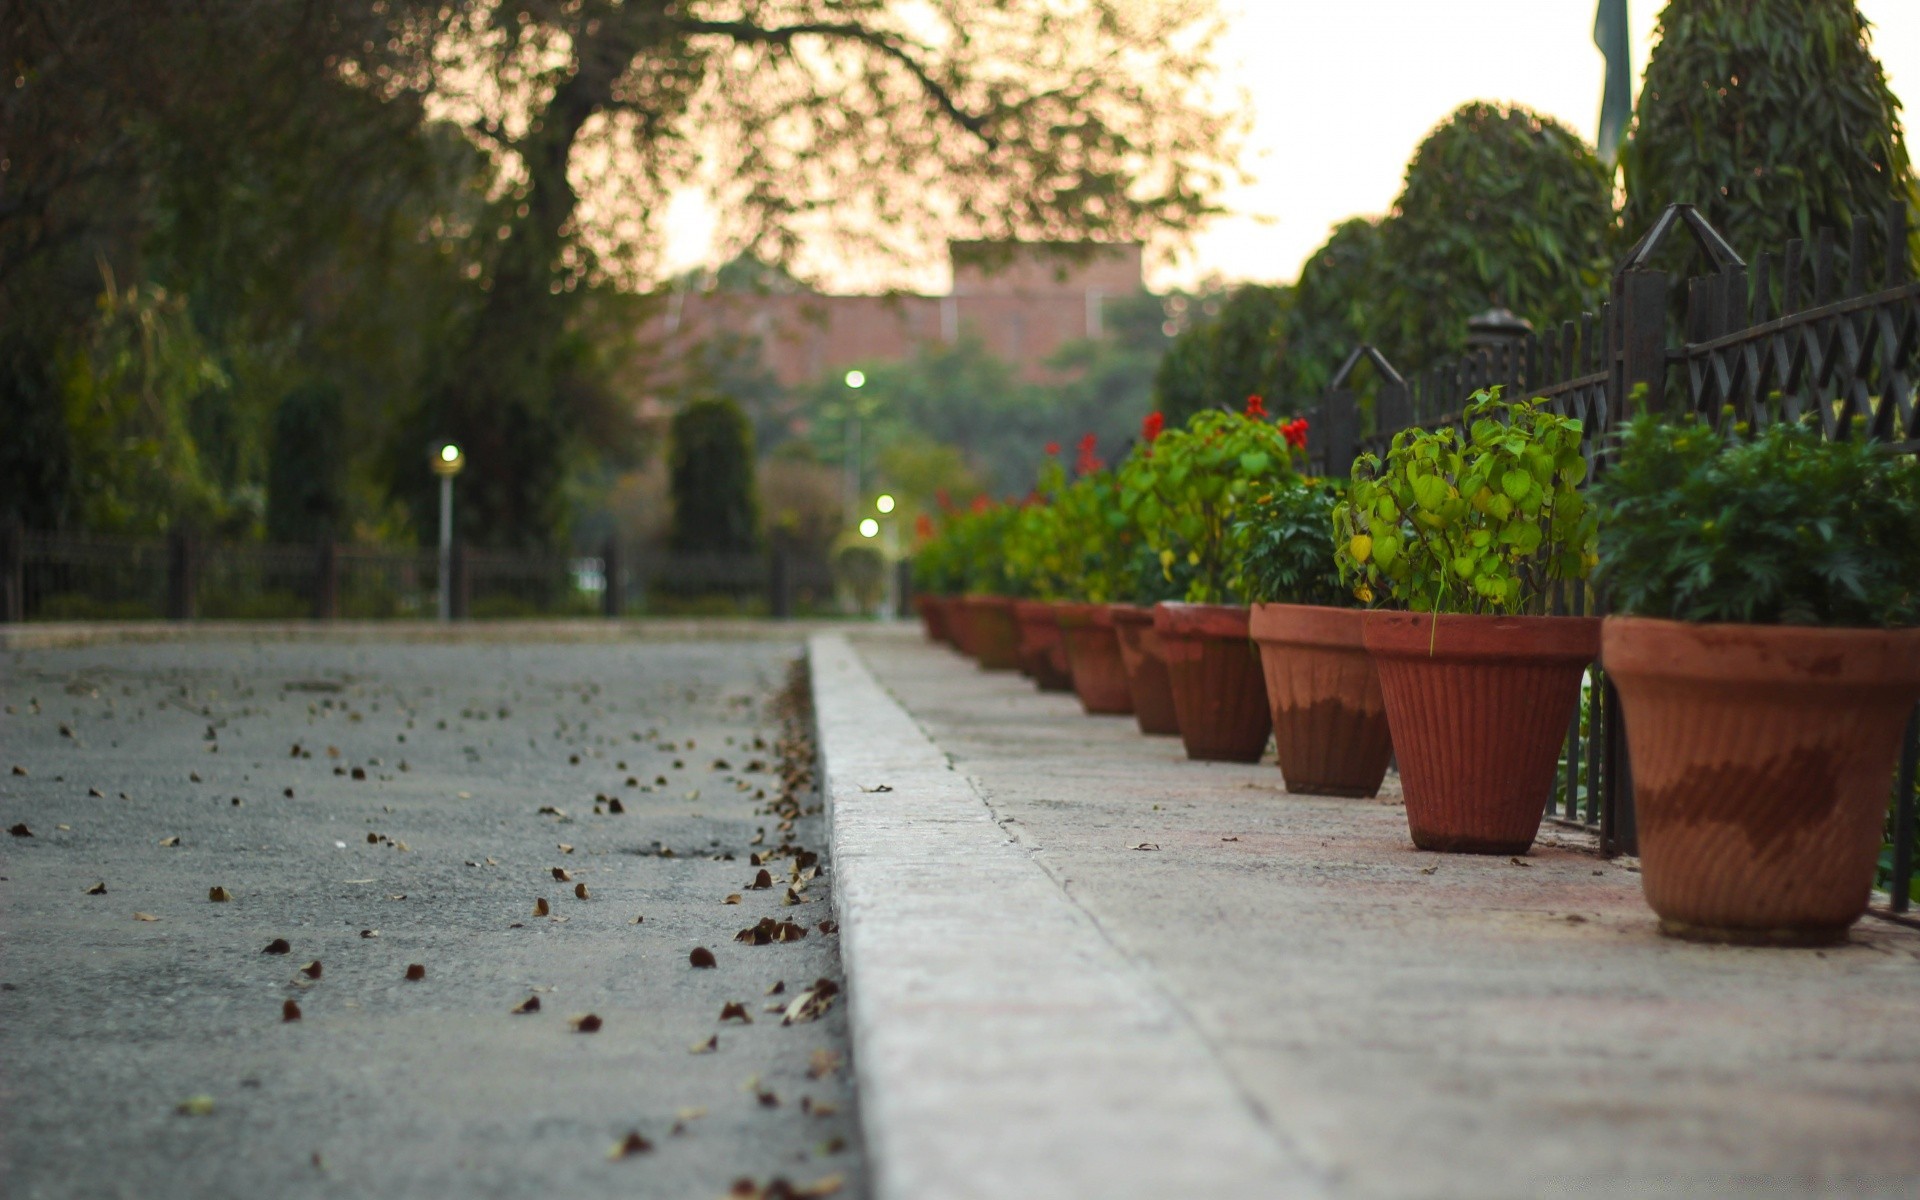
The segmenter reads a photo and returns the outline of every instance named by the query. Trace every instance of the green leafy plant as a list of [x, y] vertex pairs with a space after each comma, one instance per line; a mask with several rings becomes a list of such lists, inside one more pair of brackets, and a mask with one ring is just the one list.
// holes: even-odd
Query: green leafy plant
[[1004, 549], [1008, 534], [1020, 513], [1019, 507], [978, 497], [969, 509], [949, 515], [944, 528], [921, 553], [932, 553], [944, 586], [927, 589], [941, 594], [1020, 595], [1020, 583], [1010, 570]]
[[1863, 436], [1829, 442], [1812, 426], [1778, 422], [1755, 434], [1738, 425], [1725, 435], [1698, 421], [1673, 424], [1648, 413], [1625, 427], [1616, 463], [1594, 491], [1603, 515], [1599, 574], [1618, 612], [1690, 621], [1898, 628], [1920, 624], [1920, 463], [1887, 453]]
[[1268, 422], [1258, 396], [1249, 398], [1246, 413], [1207, 410], [1192, 417], [1184, 427], [1160, 432], [1158, 423], [1149, 418], [1150, 437], [1119, 470], [1120, 509], [1159, 558], [1163, 574], [1170, 580], [1181, 563], [1193, 569], [1183, 598], [1194, 602], [1237, 603], [1241, 594], [1232, 528], [1240, 511], [1256, 496], [1293, 483], [1298, 477], [1293, 424], [1284, 429]]
[[1279, 488], [1255, 500], [1234, 527], [1243, 593], [1252, 604], [1274, 602], [1342, 607], [1354, 605], [1353, 592], [1342, 583], [1334, 556], [1333, 511], [1345, 493], [1338, 480], [1314, 479]]
[[1584, 578], [1593, 564], [1594, 514], [1578, 487], [1588, 471], [1581, 449], [1581, 422], [1553, 414], [1540, 400], [1505, 402], [1497, 388], [1474, 393], [1465, 411], [1465, 429], [1407, 430], [1395, 435], [1385, 464], [1369, 453], [1355, 461], [1347, 496], [1334, 510], [1335, 553], [1341, 579], [1359, 600], [1371, 603], [1382, 590], [1410, 610], [1440, 613], [1516, 613], [1540, 611], [1551, 582]]

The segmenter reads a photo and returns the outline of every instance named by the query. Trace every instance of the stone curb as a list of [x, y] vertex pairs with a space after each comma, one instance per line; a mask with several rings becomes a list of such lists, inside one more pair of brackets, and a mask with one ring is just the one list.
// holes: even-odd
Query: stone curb
[[843, 635], [819, 635], [808, 641], [823, 792], [826, 798], [859, 1101], [875, 1200], [1004, 1200], [1009, 1197], [1282, 1197], [1326, 1195], [1328, 1187], [1266, 1127], [1178, 1006], [1115, 949], [1097, 925], [997, 823], [974, 787], [881, 688]]
[[[0, 624], [0, 651], [150, 642], [247, 640], [323, 643], [434, 643], [680, 641], [796, 640], [822, 632], [847, 629], [852, 622], [809, 620], [781, 621], [759, 618], [664, 618], [460, 621], [451, 623], [406, 619], [378, 621], [155, 621]], [[863, 635], [910, 632], [913, 626], [903, 621], [858, 624]]]

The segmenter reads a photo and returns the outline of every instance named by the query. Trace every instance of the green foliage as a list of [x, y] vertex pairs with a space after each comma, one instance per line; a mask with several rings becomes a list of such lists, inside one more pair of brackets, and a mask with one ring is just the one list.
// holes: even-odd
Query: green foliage
[[[1280, 365], [1280, 394], [1304, 402], [1321, 394], [1342, 362], [1356, 346], [1373, 338], [1370, 316], [1383, 288], [1392, 281], [1383, 269], [1379, 222], [1355, 217], [1336, 227], [1326, 243], [1302, 266], [1285, 321], [1285, 352]], [[1418, 369], [1418, 364], [1400, 364], [1406, 369]]]
[[759, 522], [752, 440], [744, 415], [732, 400], [715, 397], [690, 402], [674, 417], [671, 429], [670, 487], [674, 517], [668, 542], [675, 551], [694, 553], [733, 553], [753, 551], [759, 547]]
[[1069, 483], [1057, 462], [1050, 461], [1030, 502], [1021, 508], [1007, 539], [1005, 551], [1009, 569], [1023, 593], [1042, 599], [1109, 603], [1129, 600], [1134, 585], [1133, 572], [1142, 540], [1122, 508], [1118, 477], [1106, 468], [1084, 473]]
[[1332, 516], [1345, 491], [1336, 479], [1313, 479], [1282, 487], [1254, 500], [1233, 527], [1247, 600], [1251, 603], [1283, 603], [1345, 607], [1355, 602], [1351, 590], [1342, 582], [1335, 558]]
[[346, 458], [344, 401], [338, 388], [328, 383], [308, 383], [289, 392], [276, 410], [267, 480], [267, 537], [279, 543], [318, 541], [345, 531], [346, 503]]
[[71, 448], [75, 515], [88, 530], [153, 535], [181, 526], [207, 530], [227, 516], [231, 508], [206, 469], [190, 427], [192, 406], [203, 394], [223, 392], [229, 383], [191, 322], [183, 303], [154, 285], [118, 290], [110, 278], [85, 342], [65, 355], [62, 404]]
[[1334, 510], [1334, 541], [1340, 576], [1360, 601], [1371, 603], [1383, 591], [1409, 610], [1454, 613], [1518, 613], [1539, 611], [1550, 582], [1584, 578], [1591, 567], [1595, 517], [1578, 486], [1587, 474], [1579, 421], [1554, 415], [1539, 401], [1503, 402], [1498, 388], [1474, 393], [1465, 411], [1466, 434], [1454, 428], [1404, 430], [1394, 437], [1385, 465], [1370, 453], [1355, 461], [1347, 496]]
[[885, 593], [887, 564], [884, 554], [867, 539], [847, 540], [835, 553], [832, 561], [836, 581], [848, 594], [859, 612], [871, 612], [879, 606]]
[[1404, 187], [1389, 218], [1380, 225], [1380, 255], [1392, 268], [1376, 292], [1372, 339], [1405, 372], [1464, 349], [1467, 318], [1492, 306], [1505, 306], [1541, 328], [1595, 307], [1609, 273], [1613, 197], [1608, 174], [1589, 147], [1559, 123], [1521, 107], [1474, 102], [1463, 106], [1424, 140], [1407, 169]]
[[[1868, 264], [1883, 262], [1887, 246], [1880, 218], [1890, 202], [1915, 202], [1915, 179], [1898, 117], [1899, 105], [1870, 49], [1868, 25], [1852, 0], [1671, 0], [1663, 10], [1623, 157], [1626, 185], [1625, 232], [1638, 237], [1671, 202], [1691, 202], [1749, 261], [1793, 238], [1811, 239], [1821, 226], [1847, 231], [1855, 214], [1868, 220]], [[1838, 245], [1843, 263], [1849, 242], [1842, 236]]]
[[947, 535], [953, 541], [953, 552], [963, 594], [1012, 596], [1021, 594], [1019, 582], [1013, 575], [1003, 549], [1021, 511], [1018, 505], [989, 502], [981, 498], [968, 510], [950, 520]]
[[1176, 336], [1154, 375], [1153, 405], [1176, 424], [1197, 412], [1222, 405], [1239, 406], [1249, 395], [1274, 396], [1280, 385], [1286, 319], [1290, 293], [1286, 288], [1249, 284], [1233, 290], [1216, 315], [1198, 321]]
[[1159, 558], [1164, 575], [1171, 581], [1175, 566], [1184, 563], [1194, 571], [1183, 598], [1199, 602], [1235, 603], [1244, 596], [1232, 534], [1233, 521], [1252, 497], [1291, 484], [1297, 475], [1294, 451], [1278, 427], [1256, 416], [1213, 410], [1197, 413], [1181, 428], [1169, 429], [1130, 456], [1119, 470], [1119, 507]]
[[1911, 457], [1890, 455], [1862, 436], [1830, 443], [1813, 427], [1778, 422], [1753, 436], [1723, 436], [1699, 421], [1672, 425], [1648, 413], [1627, 425], [1616, 462], [1594, 490], [1603, 515], [1599, 577], [1609, 589], [1616, 612], [1691, 621], [1866, 627], [1902, 627], [1920, 624], [1920, 468]]

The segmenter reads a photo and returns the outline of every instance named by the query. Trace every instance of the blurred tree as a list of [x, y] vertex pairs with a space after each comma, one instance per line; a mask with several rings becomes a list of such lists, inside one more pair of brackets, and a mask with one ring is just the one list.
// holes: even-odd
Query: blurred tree
[[[1622, 230], [1629, 239], [1640, 237], [1668, 202], [1692, 202], [1744, 257], [1777, 251], [1788, 238], [1811, 239], [1821, 226], [1847, 233], [1856, 214], [1869, 219], [1869, 261], [1882, 262], [1886, 247], [1880, 215], [1894, 201], [1916, 202], [1915, 178], [1899, 119], [1899, 104], [1870, 48], [1870, 28], [1852, 0], [1673, 0], [1663, 9], [1623, 158], [1627, 197]], [[1844, 261], [1849, 241], [1843, 236], [1838, 244]]]
[[346, 533], [346, 459], [344, 406], [339, 387], [322, 381], [295, 386], [282, 400], [274, 416], [268, 476], [266, 522], [268, 539], [278, 543], [315, 542]]
[[737, 404], [722, 396], [691, 401], [675, 416], [671, 428], [670, 486], [674, 518], [668, 543], [674, 551], [696, 553], [750, 552], [759, 546], [759, 514], [751, 433]]
[[1229, 293], [1216, 316], [1196, 322], [1177, 336], [1159, 363], [1153, 386], [1153, 402], [1171, 424], [1182, 422], [1195, 412], [1223, 405], [1239, 408], [1250, 394], [1280, 399], [1281, 366], [1287, 343], [1287, 315], [1291, 305], [1291, 288], [1247, 283]]
[[1423, 140], [1407, 170], [1403, 190], [1378, 232], [1381, 261], [1391, 266], [1371, 314], [1372, 339], [1402, 371], [1416, 371], [1465, 347], [1467, 318], [1492, 306], [1506, 307], [1539, 327], [1573, 317], [1598, 305], [1611, 265], [1612, 192], [1606, 168], [1577, 136], [1554, 121], [1521, 107], [1475, 102], [1463, 106]]
[[891, 255], [930, 231], [990, 238], [1141, 237], [1151, 232], [1185, 233], [1213, 213], [1240, 120], [1211, 104], [1211, 47], [1217, 24], [1211, 0], [1090, 0], [1064, 9], [1052, 0], [1002, 0], [989, 17], [971, 0], [932, 0], [906, 8], [883, 0], [790, 0], [777, 6], [744, 0], [689, 6], [662, 0], [475, 3], [465, 6], [464, 62], [485, 86], [441, 97], [493, 146], [511, 189], [484, 277], [485, 297], [431, 388], [423, 420], [436, 432], [486, 446], [470, 509], [491, 537], [508, 540], [543, 537], [555, 518], [556, 459], [568, 444], [575, 418], [557, 390], [572, 294], [588, 279], [635, 274], [660, 231], [641, 221], [582, 211], [575, 183], [598, 175], [628, 213], [663, 213], [675, 188], [712, 179], [729, 237], [771, 263], [790, 262], [802, 231], [829, 205], [861, 213], [838, 230], [850, 241]]
[[1286, 344], [1280, 367], [1281, 382], [1278, 389], [1288, 411], [1300, 411], [1314, 403], [1352, 349], [1373, 337], [1370, 320], [1373, 307], [1388, 280], [1381, 262], [1380, 222], [1367, 218], [1353, 218], [1337, 226], [1325, 244], [1303, 265], [1286, 319]]

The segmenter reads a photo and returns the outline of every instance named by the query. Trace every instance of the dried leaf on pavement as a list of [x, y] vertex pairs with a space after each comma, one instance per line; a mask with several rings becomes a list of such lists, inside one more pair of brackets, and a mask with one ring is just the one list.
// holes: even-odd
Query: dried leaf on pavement
[[538, 899], [537, 897], [532, 916], [541, 917], [548, 916], [550, 912], [550, 907], [548, 901], [543, 897]]
[[743, 1003], [739, 1002], [728, 1002], [724, 1004], [718, 1019], [723, 1022], [729, 1020], [737, 1020], [746, 1024], [752, 1024], [752, 1019]]
[[210, 902], [231, 902], [232, 896], [228, 889], [222, 886], [216, 886], [209, 889], [208, 898]]
[[509, 1010], [512, 1014], [522, 1015], [537, 1013], [540, 1009], [541, 1003], [537, 995], [531, 995], [526, 999]]
[[405, 977], [408, 981], [420, 981], [426, 978], [426, 970], [423, 964], [413, 963], [406, 968]]
[[697, 1054], [711, 1053], [718, 1050], [718, 1037], [716, 1033], [703, 1041], [694, 1043], [690, 1048], [690, 1053]]
[[264, 947], [261, 953], [272, 955], [283, 955], [290, 952], [290, 944], [285, 938], [275, 938]]
[[637, 1131], [627, 1133], [625, 1138], [610, 1149], [608, 1158], [615, 1161], [649, 1152], [653, 1149], [653, 1145]]
[[586, 1034], [596, 1033], [601, 1029], [603, 1021], [597, 1014], [587, 1013], [569, 1018], [569, 1023], [575, 1032]]
[[302, 1017], [302, 1013], [298, 1004], [293, 999], [288, 999], [283, 1002], [282, 1011], [283, 1022], [299, 1021]]
[[84, 894], [91, 895], [103, 895], [107, 893], [107, 888], [104, 881], [100, 881], [85, 890]]
[[693, 968], [712, 968], [717, 965], [717, 961], [713, 953], [705, 947], [696, 947], [690, 954], [690, 963]]
[[323, 969], [320, 960], [313, 960], [301, 967], [299, 971], [309, 979], [316, 980], [322, 977]]

